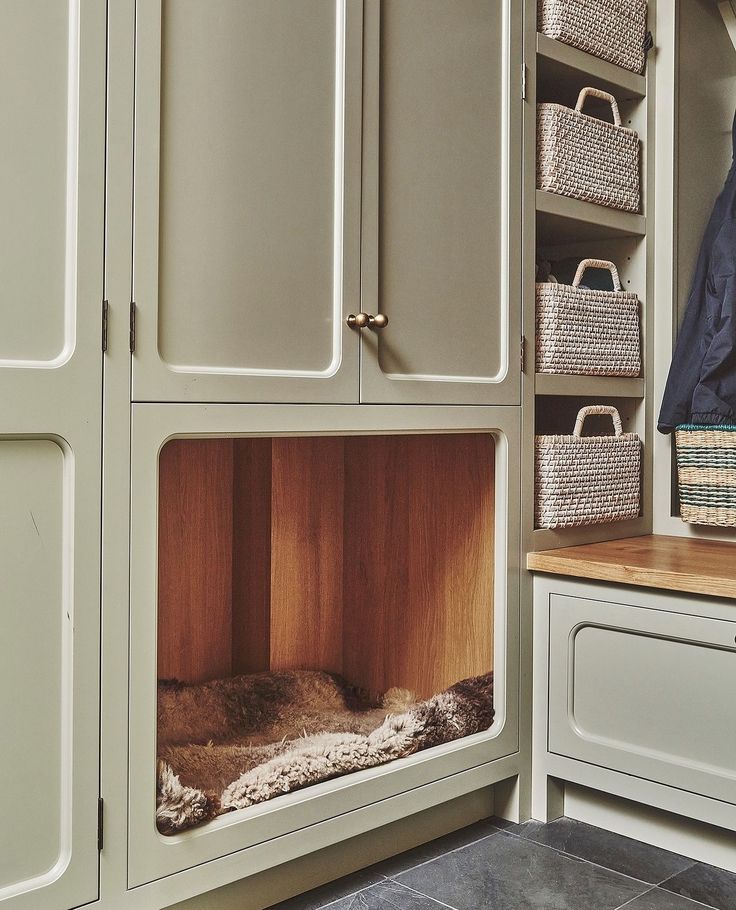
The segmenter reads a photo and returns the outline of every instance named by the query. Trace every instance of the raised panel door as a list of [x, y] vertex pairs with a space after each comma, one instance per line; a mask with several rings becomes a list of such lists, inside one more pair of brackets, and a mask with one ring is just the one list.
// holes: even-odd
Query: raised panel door
[[133, 399], [160, 401], [357, 401], [359, 343], [344, 319], [359, 303], [360, 116], [361, 0], [146, 0], [138, 4], [136, 113], [134, 290], [137, 328], [133, 372]]
[[97, 810], [99, 790], [100, 513], [102, 357], [100, 328], [103, 291], [106, 5], [94, 0], [7, 0], [0, 7], [0, 94], [4, 139], [0, 153], [0, 270], [4, 279], [0, 296], [0, 559], [2, 606], [0, 613], [0, 714], [3, 726], [0, 772], [5, 785], [0, 827], [0, 903], [11, 910], [67, 910], [98, 898]]
[[481, 0], [365, 0], [362, 311], [389, 317], [385, 329], [362, 329], [361, 401], [392, 403], [518, 404], [520, 391], [520, 191], [521, 55], [520, 4]]

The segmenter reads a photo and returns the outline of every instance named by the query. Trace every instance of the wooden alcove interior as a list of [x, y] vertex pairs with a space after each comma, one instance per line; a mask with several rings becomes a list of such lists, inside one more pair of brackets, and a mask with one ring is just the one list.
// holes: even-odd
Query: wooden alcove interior
[[443, 435], [174, 439], [162, 449], [159, 466], [159, 567], [158, 676], [193, 682], [268, 669], [317, 668], [342, 674], [353, 684], [375, 694], [400, 685], [426, 697], [466, 677], [490, 671], [493, 661], [494, 508], [495, 441], [490, 434]]

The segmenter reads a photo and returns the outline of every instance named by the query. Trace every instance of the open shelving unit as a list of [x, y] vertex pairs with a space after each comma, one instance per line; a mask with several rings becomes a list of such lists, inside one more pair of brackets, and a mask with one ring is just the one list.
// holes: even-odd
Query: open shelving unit
[[537, 234], [538, 246], [559, 245], [563, 243], [579, 241], [582, 236], [590, 240], [604, 240], [627, 237], [644, 237], [646, 233], [646, 218], [642, 215], [623, 212], [541, 190], [536, 190]]
[[[535, 551], [650, 533], [652, 524], [650, 430], [651, 301], [653, 288], [650, 264], [652, 260], [651, 213], [653, 150], [653, 91], [654, 67], [650, 59], [645, 76], [636, 74], [539, 33], [527, 38], [527, 85], [525, 185], [524, 330], [530, 354], [524, 379], [524, 433], [529, 442], [524, 470], [525, 497], [525, 549]], [[535, 344], [535, 267], [538, 256], [551, 261], [588, 258], [613, 260], [617, 264], [624, 289], [635, 292], [641, 301], [642, 369], [639, 378], [537, 373], [533, 367]], [[642, 507], [640, 516], [635, 520], [559, 530], [540, 529], [534, 527], [534, 436], [539, 433], [571, 433], [578, 408], [591, 404], [608, 404], [618, 407], [626, 431], [638, 433], [643, 443]], [[615, 95], [624, 123], [637, 131], [642, 142], [642, 209], [637, 215], [539, 190], [536, 181], [536, 103], [553, 102], [574, 106], [581, 89], [592, 85]], [[527, 13], [535, 16], [536, 8], [530, 1]]]

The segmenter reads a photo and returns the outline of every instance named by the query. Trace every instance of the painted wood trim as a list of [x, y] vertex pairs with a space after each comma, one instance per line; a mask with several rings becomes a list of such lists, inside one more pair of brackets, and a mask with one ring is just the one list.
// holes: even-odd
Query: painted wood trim
[[[617, 66], [541, 33], [536, 33], [537, 53], [542, 60], [540, 70], [544, 71], [547, 61], [572, 71], [577, 75], [583, 74], [595, 79], [595, 83], [590, 83], [607, 90], [614, 90], [614, 94], [624, 93], [626, 98], [643, 98], [646, 94], [646, 77]], [[556, 68], [555, 76], [560, 79]]]
[[527, 568], [533, 571], [676, 591], [736, 599], [736, 545], [724, 542], [651, 535], [527, 554]]

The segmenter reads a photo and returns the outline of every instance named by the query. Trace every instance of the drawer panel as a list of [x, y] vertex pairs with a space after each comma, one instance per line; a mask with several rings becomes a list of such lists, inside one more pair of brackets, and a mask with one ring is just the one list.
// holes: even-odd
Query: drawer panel
[[736, 692], [736, 623], [653, 609], [615, 604], [553, 594], [550, 600], [550, 677], [548, 749], [552, 752], [736, 804], [736, 732], [733, 697]]

